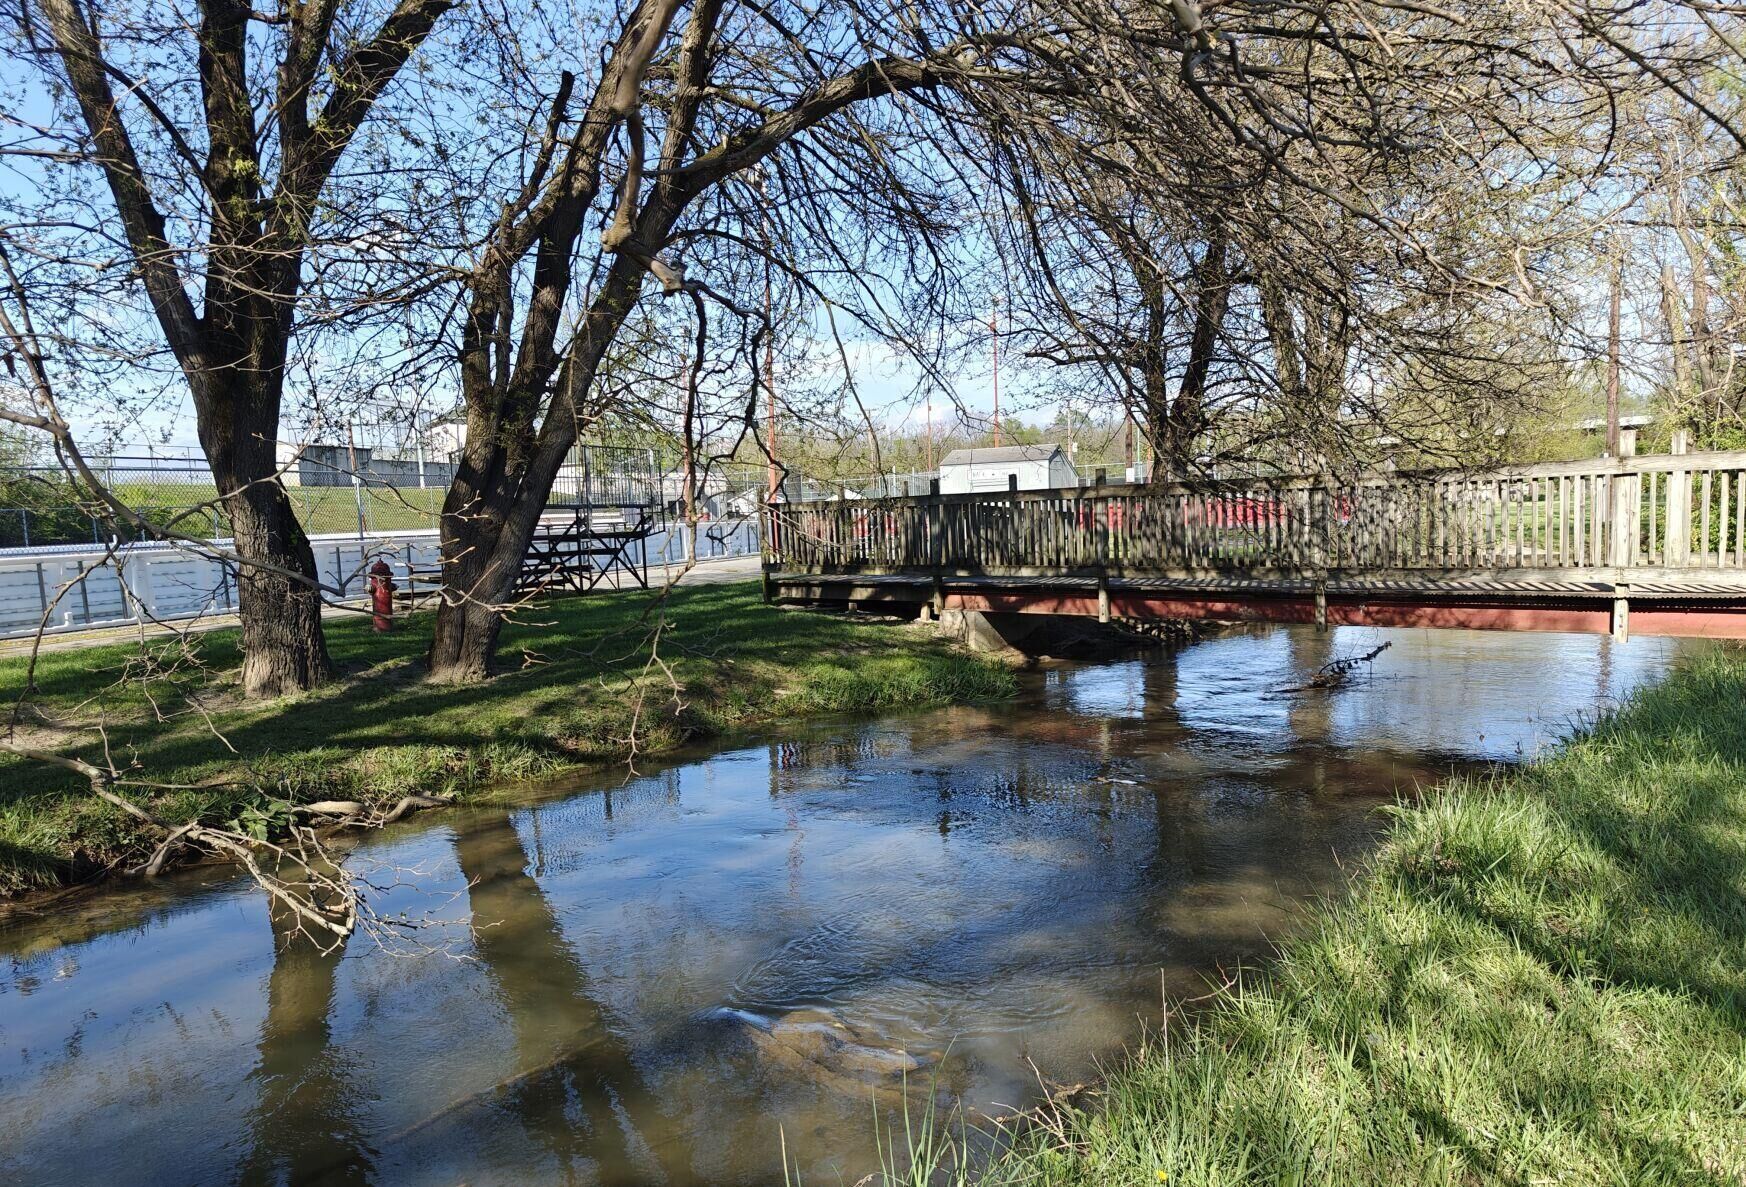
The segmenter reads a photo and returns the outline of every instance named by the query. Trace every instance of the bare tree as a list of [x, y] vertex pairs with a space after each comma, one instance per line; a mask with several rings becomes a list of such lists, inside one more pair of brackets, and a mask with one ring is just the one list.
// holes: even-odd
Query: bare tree
[[[277, 454], [287, 364], [311, 251], [321, 243], [356, 244], [361, 229], [382, 238], [376, 197], [351, 184], [354, 205], [335, 202], [335, 171], [381, 99], [454, 0], [397, 0], [387, 7], [348, 0], [291, 0], [267, 13], [235, 0], [108, 5], [100, 12], [79, 0], [10, 5], [18, 56], [47, 84], [54, 101], [46, 124], [14, 119], [6, 155], [38, 170], [36, 191], [14, 201], [8, 241], [21, 264], [14, 280], [64, 307], [67, 321], [40, 330], [52, 345], [35, 363], [77, 370], [130, 390], [152, 359], [149, 323], [190, 394], [201, 441], [234, 535], [244, 651], [243, 686], [250, 695], [272, 696], [318, 684], [330, 674], [313, 553], [279, 478]], [[99, 328], [82, 340], [73, 327]]]
[[[925, 107], [899, 100], [1003, 76], [1001, 56], [1019, 53], [1017, 36], [979, 31], [955, 32], [949, 11], [923, 18], [849, 3], [823, 13], [718, 0], [644, 0], [612, 26], [609, 55], [572, 41], [561, 48], [573, 60], [606, 59], [589, 82], [568, 71], [549, 81], [543, 115], [528, 138], [522, 179], [475, 250], [458, 344], [468, 439], [442, 516], [446, 590], [429, 662], [434, 679], [469, 681], [486, 674], [527, 545], [553, 483], [580, 430], [600, 416], [600, 368], [654, 276], [664, 295], [681, 298], [683, 338], [709, 345], [711, 311], [753, 336], [742, 352], [751, 373], [768, 327], [756, 303], [759, 222], [775, 216], [788, 237], [810, 228], [832, 267], [852, 267], [848, 238], [888, 237], [889, 263], [901, 269], [905, 254], [928, 250], [934, 217], [902, 177], [900, 150], [922, 143], [913, 125], [932, 119]], [[769, 162], [766, 207], [745, 182], [749, 169]], [[917, 242], [897, 246], [894, 224], [914, 229]], [[803, 270], [782, 261], [788, 282], [807, 284]], [[585, 230], [599, 235], [597, 250], [583, 244]], [[854, 276], [870, 292], [881, 278]], [[695, 357], [693, 378], [709, 361]]]
[[1047, 61], [1032, 105], [981, 104], [986, 151], [966, 153], [1008, 197], [1004, 250], [1029, 308], [1029, 348], [1114, 387], [1149, 433], [1162, 475], [1191, 473], [1199, 464], [1350, 465], [1376, 460], [1376, 440], [1405, 455], [1476, 463], [1509, 446], [1494, 430], [1542, 403], [1593, 345], [1581, 326], [1586, 294], [1576, 291], [1598, 228], [1617, 216], [1616, 187], [1631, 144], [1627, 115], [1652, 95], [1723, 139], [1731, 112], [1701, 80], [1738, 73], [1737, 44], [1716, 27], [1737, 18], [1714, 7], [1674, 5], [1607, 24], [1599, 7], [1568, 3], [1529, 12], [1505, 3], [1445, 9], [1344, 0], [1290, 6], [1240, 0], [1214, 5], [1182, 0], [1152, 8], [1068, 0], [1059, 17], [1076, 28], [1071, 52]]

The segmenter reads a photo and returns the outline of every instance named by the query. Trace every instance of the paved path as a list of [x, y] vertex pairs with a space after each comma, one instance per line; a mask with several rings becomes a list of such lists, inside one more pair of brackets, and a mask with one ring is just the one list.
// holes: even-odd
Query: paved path
[[[108, 627], [47, 635], [42, 640], [41, 651], [58, 651], [135, 640], [145, 637], [169, 635], [178, 631], [199, 632], [237, 626], [238, 620], [235, 614], [220, 614], [162, 625]], [[760, 574], [761, 559], [756, 555], [702, 561], [683, 576], [680, 582], [684, 586], [725, 584], [758, 579]], [[26, 637], [0, 640], [0, 658], [25, 655], [29, 652], [32, 640]], [[364, 613], [359, 607], [330, 605], [323, 610], [326, 618], [355, 617]], [[662, 567], [650, 567], [650, 583], [657, 587], [665, 579]]]

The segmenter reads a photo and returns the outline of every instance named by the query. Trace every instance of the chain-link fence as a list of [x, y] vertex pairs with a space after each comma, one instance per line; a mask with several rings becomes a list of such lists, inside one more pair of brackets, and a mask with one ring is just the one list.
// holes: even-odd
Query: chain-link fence
[[[312, 535], [434, 529], [448, 482], [448, 466], [444, 473], [413, 476], [410, 484], [374, 475], [336, 481], [334, 475], [318, 466], [309, 484], [293, 469], [283, 475], [287, 492], [306, 531]], [[28, 467], [0, 470], [0, 549], [98, 543], [131, 534], [128, 526], [96, 505], [93, 495], [58, 469]], [[210, 472], [204, 465], [167, 466], [161, 459], [107, 458], [95, 471], [108, 491], [153, 527], [192, 536], [224, 539], [231, 531]]]
[[[280, 478], [306, 532], [312, 536], [367, 535], [436, 529], [456, 464], [424, 457], [390, 457], [345, 445], [309, 445], [281, 450]], [[92, 494], [58, 467], [27, 466], [0, 469], [0, 550], [103, 543], [137, 534], [96, 504]], [[91, 467], [108, 491], [154, 527], [192, 536], [220, 539], [230, 536], [230, 526], [209, 469], [201, 458], [142, 454], [95, 458]], [[660, 508], [662, 479], [650, 450], [586, 445], [577, 447], [561, 470], [550, 501], [551, 507]]]

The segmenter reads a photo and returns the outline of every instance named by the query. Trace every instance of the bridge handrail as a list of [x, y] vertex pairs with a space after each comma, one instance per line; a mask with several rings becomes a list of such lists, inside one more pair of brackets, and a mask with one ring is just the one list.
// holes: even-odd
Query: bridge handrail
[[836, 497], [790, 501], [778, 505], [785, 508], [803, 508], [936, 501], [952, 503], [1104, 497], [1126, 493], [1197, 494], [1215, 490], [1251, 488], [1304, 489], [1352, 484], [1366, 486], [1578, 476], [1627, 476], [1636, 474], [1729, 469], [1746, 470], [1746, 450], [1728, 451], [1696, 451], [1683, 454], [1649, 455], [1513, 465], [1483, 471], [1455, 468], [1357, 472], [1350, 474], [1253, 476], [1144, 484], [1126, 483], [1088, 484], [1068, 487], [886, 496]]
[[1506, 569], [1584, 571], [1746, 569], [1746, 451], [1713, 451], [1514, 466], [1488, 471], [1447, 470], [1220, 480], [1203, 482], [918, 495], [781, 504], [763, 509], [765, 560], [773, 568], [802, 571], [1100, 572], [1104, 573], [1433, 571], [1470, 573]]

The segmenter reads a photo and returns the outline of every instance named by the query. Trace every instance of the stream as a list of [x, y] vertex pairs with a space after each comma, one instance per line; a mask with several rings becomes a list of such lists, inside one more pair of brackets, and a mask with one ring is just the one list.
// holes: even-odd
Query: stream
[[[1262, 961], [1316, 897], [1337, 892], [1386, 824], [1378, 808], [1452, 772], [1529, 758], [1639, 684], [1657, 678], [1693, 644], [1580, 636], [1292, 628], [1254, 628], [1119, 662], [1051, 666], [1026, 674], [1018, 701], [785, 727], [763, 738], [526, 790], [513, 807], [437, 813], [373, 834], [352, 853], [378, 887], [377, 906], [426, 924], [389, 947], [359, 936], [331, 957], [282, 942], [263, 896], [232, 869], [210, 868], [112, 888], [48, 915], [0, 918], [0, 1182], [780, 1184], [783, 1153], [806, 1184], [852, 1183], [879, 1166], [881, 1129], [930, 1101], [992, 1116], [1036, 1102], [1040, 1084], [1083, 1084], [1161, 1020], [1161, 999], [1203, 995], [1228, 970]], [[1295, 692], [1325, 663], [1391, 645], [1338, 689]]]

